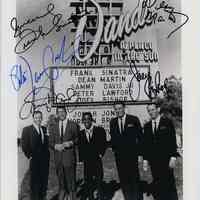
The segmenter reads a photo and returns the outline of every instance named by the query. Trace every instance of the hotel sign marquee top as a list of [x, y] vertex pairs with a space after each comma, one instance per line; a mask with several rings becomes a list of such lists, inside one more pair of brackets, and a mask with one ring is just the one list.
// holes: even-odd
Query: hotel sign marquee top
[[150, 89], [152, 76], [151, 65], [158, 62], [158, 56], [154, 48], [156, 48], [152, 42], [146, 38], [141, 41], [131, 40], [130, 34], [135, 33], [141, 28], [152, 23], [151, 19], [145, 18], [147, 11], [144, 5], [144, 1], [140, 0], [132, 12], [123, 13], [123, 0], [100, 1], [90, 0], [82, 0], [78, 1], [73, 1], [69, 4], [72, 9], [71, 17], [74, 26], [71, 29], [71, 33], [75, 39], [73, 43], [74, 53], [71, 60], [71, 66], [50, 67], [50, 73], [53, 74], [55, 69], [63, 72], [59, 80], [51, 80], [51, 96], [53, 106], [63, 105], [68, 106], [95, 106], [112, 105], [114, 101], [118, 100], [125, 101], [128, 105], [137, 104], [145, 104], [150, 102], [153, 96]]

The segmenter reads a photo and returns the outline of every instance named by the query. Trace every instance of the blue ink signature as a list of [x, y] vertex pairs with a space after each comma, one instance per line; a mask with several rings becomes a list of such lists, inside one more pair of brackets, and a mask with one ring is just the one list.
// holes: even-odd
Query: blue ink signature
[[10, 76], [13, 88], [17, 91], [19, 91], [22, 87], [24, 85], [29, 81], [29, 79], [34, 83], [39, 83], [45, 75], [48, 79], [52, 79], [54, 80], [58, 79], [59, 75], [59, 71], [55, 68], [55, 69], [53, 72], [53, 74], [51, 78], [49, 74], [49, 69], [48, 67], [44, 67], [41, 71], [35, 72], [33, 75], [31, 67], [28, 61], [25, 57], [21, 56], [19, 56], [20, 60], [24, 62], [24, 65], [20, 64], [13, 65], [12, 69], [11, 70]]
[[28, 77], [27, 72], [28, 74], [27, 70], [23, 71], [21, 64], [15, 64], [17, 65], [13, 65], [13, 67], [12, 67], [10, 75], [13, 87], [16, 91], [19, 91], [21, 89], [22, 85], [26, 83], [27, 79], [27, 75]]
[[[34, 111], [40, 107], [46, 107], [46, 109], [49, 113], [51, 110], [51, 104], [50, 106], [51, 101], [50, 92], [50, 88], [45, 86], [48, 80], [57, 80], [60, 76], [62, 71], [59, 71], [59, 67], [54, 67], [53, 74], [49, 74], [50, 70], [49, 71], [50, 66], [65, 64], [65, 65], [69, 64], [76, 51], [79, 51], [79, 48], [70, 50], [73, 45], [73, 43], [67, 47], [66, 43], [66, 36], [64, 36], [61, 42], [60, 48], [57, 53], [51, 45], [46, 46], [43, 51], [42, 58], [43, 70], [33, 73], [32, 68], [27, 59], [22, 56], [18, 56], [25, 64], [17, 64], [12, 67], [10, 75], [13, 87], [17, 92], [21, 89], [23, 85], [27, 84], [31, 84], [31, 89], [25, 96], [24, 101], [20, 109], [19, 114], [19, 118], [23, 120], [29, 118]], [[69, 96], [65, 99], [71, 99], [71, 96]]]
[[62, 64], [69, 64], [73, 55], [74, 55], [76, 51], [79, 51], [79, 47], [78, 49], [73, 49], [71, 54], [69, 55], [67, 55], [67, 54], [72, 46], [73, 46], [75, 40], [79, 39], [80, 37], [81, 36], [77, 36], [74, 41], [73, 40], [71, 44], [67, 49], [66, 44], [66, 39], [67, 41], [65, 34], [62, 40], [59, 51], [56, 54], [54, 51], [52, 46], [51, 45], [47, 45], [44, 49], [42, 57], [42, 62], [43, 66], [48, 66], [48, 64], [46, 64], [46, 59], [49, 60], [51, 60], [51, 63], [53, 66], [58, 65], [58, 66]]

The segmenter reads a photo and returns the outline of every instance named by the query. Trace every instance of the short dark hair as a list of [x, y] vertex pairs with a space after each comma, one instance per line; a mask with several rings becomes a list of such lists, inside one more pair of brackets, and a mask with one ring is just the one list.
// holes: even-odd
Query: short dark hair
[[147, 104], [146, 108], [148, 109], [148, 107], [154, 105], [156, 109], [161, 107], [160, 103], [156, 101], [152, 101], [151, 103]]
[[88, 115], [90, 117], [91, 121], [95, 122], [95, 121], [92, 116], [92, 113], [90, 112], [83, 112], [82, 115], [82, 121], [83, 121], [85, 116]]
[[67, 112], [66, 109], [66, 107], [64, 106], [57, 106], [56, 109], [56, 115], [58, 113], [58, 109], [62, 109], [66, 112]]
[[41, 114], [39, 115], [43, 116], [42, 112], [38, 110], [37, 110], [33, 112], [32, 117], [33, 117], [37, 114]]
[[[163, 99], [162, 99], [158, 97], [153, 99], [152, 100], [149, 104], [150, 105], [154, 105], [157, 107], [155, 108], [160, 108], [163, 103]], [[147, 106], [148, 106], [148, 105], [147, 104]]]
[[124, 108], [125, 106], [125, 102], [123, 101], [116, 100], [118, 101], [114, 101], [113, 106], [119, 105], [119, 104], [123, 106]]

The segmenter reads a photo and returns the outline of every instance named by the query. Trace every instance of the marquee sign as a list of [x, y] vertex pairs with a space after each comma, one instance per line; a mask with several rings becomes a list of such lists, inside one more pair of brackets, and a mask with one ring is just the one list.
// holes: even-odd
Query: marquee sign
[[59, 105], [74, 106], [91, 106], [112, 105], [114, 101], [125, 101], [128, 105], [146, 103], [151, 100], [151, 94], [149, 88], [150, 65], [130, 66], [126, 65], [122, 66], [103, 66], [88, 67], [82, 66], [76, 67], [70, 66], [58, 67], [60, 68], [54, 67], [50, 68], [52, 76], [55, 69], [60, 75], [59, 79], [55, 80], [51, 79], [52, 96], [53, 102], [53, 106]]

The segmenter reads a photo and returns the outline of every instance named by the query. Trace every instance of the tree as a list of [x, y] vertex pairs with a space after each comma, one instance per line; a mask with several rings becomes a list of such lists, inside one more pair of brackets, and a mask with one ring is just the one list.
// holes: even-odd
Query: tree
[[161, 112], [162, 112], [169, 117], [175, 122], [175, 125], [179, 125], [182, 121], [182, 86], [181, 79], [176, 78], [175, 76], [170, 76], [166, 81], [164, 95], [163, 101], [161, 105]]
[[182, 85], [180, 77], [179, 79], [174, 76], [170, 76], [170, 77], [166, 79], [165, 84], [165, 89], [163, 92], [163, 97], [161, 98], [157, 97], [155, 100], [158, 105], [160, 105], [161, 111], [162, 114], [170, 118], [173, 122], [176, 128], [177, 135], [181, 136], [180, 137], [180, 147], [182, 144]]

